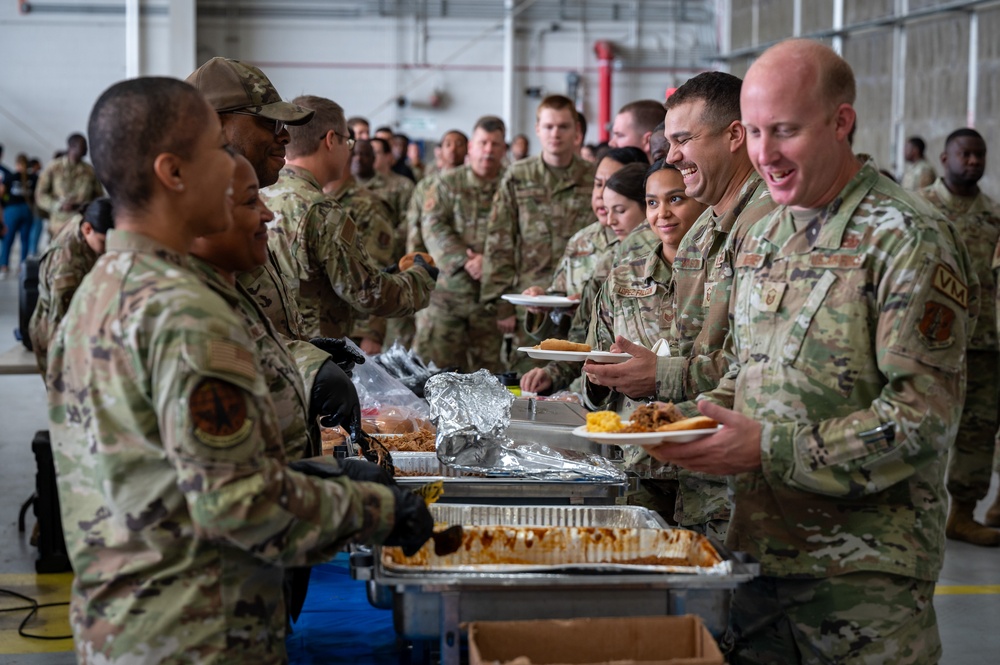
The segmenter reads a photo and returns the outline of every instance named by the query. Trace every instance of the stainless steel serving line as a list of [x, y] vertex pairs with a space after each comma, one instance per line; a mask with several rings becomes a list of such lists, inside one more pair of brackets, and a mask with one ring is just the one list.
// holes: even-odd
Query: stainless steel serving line
[[[368, 580], [369, 599], [373, 606], [393, 609], [395, 629], [400, 636], [411, 641], [440, 641], [442, 664], [455, 665], [459, 662], [460, 624], [468, 621], [673, 615], [690, 613], [699, 615], [713, 634], [719, 636], [728, 622], [730, 593], [737, 585], [758, 575], [758, 566], [746, 563], [715, 545], [724, 562], [709, 571], [694, 569], [689, 573], [629, 572], [629, 566], [619, 566], [612, 570], [563, 570], [520, 572], [448, 572], [388, 570], [382, 563], [381, 548], [352, 555], [352, 573], [356, 579]], [[464, 525], [557, 526], [668, 529], [662, 519], [651, 510], [635, 506], [469, 506], [437, 504], [431, 507], [436, 521]]]
[[438, 459], [435, 452], [419, 453], [395, 452], [392, 457], [398, 473], [402, 472], [408, 475], [397, 475], [395, 480], [401, 487], [412, 490], [439, 479], [444, 481], [444, 493], [439, 502], [446, 503], [482, 503], [512, 505], [563, 505], [611, 505], [624, 498], [628, 482], [592, 480], [570, 481], [499, 477], [493, 478], [466, 474], [444, 465]]

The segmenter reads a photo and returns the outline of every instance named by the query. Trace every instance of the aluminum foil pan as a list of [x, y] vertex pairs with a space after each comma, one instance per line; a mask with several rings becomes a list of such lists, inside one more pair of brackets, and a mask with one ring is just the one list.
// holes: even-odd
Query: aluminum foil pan
[[492, 477], [528, 478], [541, 480], [624, 481], [625, 474], [603, 457], [571, 451], [559, 451], [533, 442], [515, 442], [506, 436], [514, 397], [494, 376], [484, 369], [472, 374], [443, 373], [428, 379], [425, 390], [430, 408], [430, 415], [437, 427], [436, 445], [438, 457], [444, 464], [466, 472], [487, 474]]
[[558, 570], [596, 570], [600, 571], [709, 574], [727, 574], [731, 568], [702, 534], [681, 529], [616, 528], [585, 526], [465, 526], [462, 546], [456, 553], [437, 557], [432, 544], [426, 545], [412, 557], [406, 557], [400, 548], [382, 547], [382, 564], [387, 570], [453, 573], [458, 572], [552, 572]]
[[582, 526], [589, 527], [667, 529], [667, 525], [656, 512], [642, 506], [509, 506], [442, 504], [434, 504], [428, 507], [436, 522], [473, 526], [492, 525], [527, 526]]

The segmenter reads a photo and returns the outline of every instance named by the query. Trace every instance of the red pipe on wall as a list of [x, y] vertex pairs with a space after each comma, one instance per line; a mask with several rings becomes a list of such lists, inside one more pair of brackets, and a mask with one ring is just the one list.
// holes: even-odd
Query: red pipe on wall
[[613, 45], [607, 41], [597, 41], [594, 45], [594, 52], [598, 59], [598, 142], [606, 142], [609, 138], [608, 127], [611, 121], [611, 95], [613, 52]]

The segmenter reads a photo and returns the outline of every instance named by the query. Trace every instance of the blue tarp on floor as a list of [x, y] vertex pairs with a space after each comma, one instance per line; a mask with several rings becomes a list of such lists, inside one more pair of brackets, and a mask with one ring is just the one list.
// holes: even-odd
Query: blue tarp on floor
[[347, 554], [339, 554], [333, 562], [313, 567], [305, 606], [286, 643], [291, 665], [324, 664], [360, 664], [393, 665], [410, 661], [406, 648], [399, 644], [393, 627], [391, 610], [375, 609], [367, 600], [365, 583], [351, 579]]

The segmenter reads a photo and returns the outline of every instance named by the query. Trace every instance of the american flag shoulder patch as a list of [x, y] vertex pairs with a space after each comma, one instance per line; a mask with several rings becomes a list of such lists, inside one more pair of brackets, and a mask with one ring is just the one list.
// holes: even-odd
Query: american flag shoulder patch
[[219, 340], [211, 340], [209, 344], [209, 368], [213, 370], [231, 372], [252, 380], [256, 379], [257, 369], [253, 353], [242, 347], [230, 342]]

